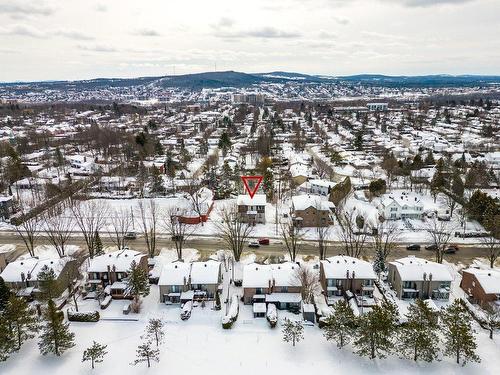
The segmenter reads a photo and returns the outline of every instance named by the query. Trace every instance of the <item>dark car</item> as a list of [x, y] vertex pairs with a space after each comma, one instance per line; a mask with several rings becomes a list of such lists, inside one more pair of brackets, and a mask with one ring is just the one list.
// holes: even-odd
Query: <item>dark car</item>
[[454, 245], [451, 245], [447, 247], [444, 251], [445, 254], [455, 254], [458, 250], [458, 246]]
[[270, 242], [269, 238], [260, 238], [258, 241], [259, 244], [262, 245], [269, 245], [270, 243]]
[[426, 246], [425, 249], [431, 251], [435, 251], [437, 250], [437, 246], [434, 244], [433, 244]]
[[405, 248], [409, 251], [420, 251], [421, 247], [420, 245], [416, 244], [413, 244], [409, 245]]

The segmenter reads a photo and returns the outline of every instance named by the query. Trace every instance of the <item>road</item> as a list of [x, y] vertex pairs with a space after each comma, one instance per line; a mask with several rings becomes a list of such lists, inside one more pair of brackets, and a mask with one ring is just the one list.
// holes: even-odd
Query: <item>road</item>
[[[220, 239], [213, 237], [199, 237], [193, 236], [186, 241], [185, 248], [193, 248], [198, 250], [202, 258], [206, 258], [215, 251], [226, 248], [224, 244]], [[445, 260], [455, 263], [460, 262], [467, 265], [471, 263], [474, 258], [486, 256], [486, 250], [476, 245], [461, 245], [459, 251], [455, 254], [445, 254]], [[8, 256], [6, 260], [11, 261], [25, 252], [24, 244], [18, 233], [8, 232], [0, 232], [0, 245], [7, 244], [12, 244], [16, 245], [16, 251]], [[264, 258], [270, 256], [276, 256], [286, 254], [286, 248], [277, 240], [271, 240], [270, 245], [262, 246], [257, 249], [245, 248], [249, 252], [253, 252], [258, 256]], [[422, 251], [406, 251], [406, 245], [401, 244], [397, 248], [393, 250], [389, 257], [390, 260], [404, 257], [408, 255], [413, 255], [432, 260], [434, 259], [434, 252], [425, 250], [422, 246]], [[306, 256], [313, 256], [318, 254], [318, 249], [316, 241], [304, 241], [301, 245], [300, 254]], [[327, 257], [345, 253], [339, 242], [330, 242], [327, 251]], [[129, 247], [139, 251], [146, 252], [146, 246], [144, 240], [140, 237], [127, 243]], [[175, 248], [174, 243], [168, 238], [164, 236], [160, 236], [157, 240], [157, 248]], [[68, 244], [75, 245], [85, 248], [85, 242], [83, 236], [73, 235]], [[105, 236], [101, 237], [104, 246], [113, 246], [112, 241]], [[367, 248], [363, 256], [373, 260], [373, 250]], [[36, 245], [50, 244], [45, 238], [41, 237], [37, 241]]]

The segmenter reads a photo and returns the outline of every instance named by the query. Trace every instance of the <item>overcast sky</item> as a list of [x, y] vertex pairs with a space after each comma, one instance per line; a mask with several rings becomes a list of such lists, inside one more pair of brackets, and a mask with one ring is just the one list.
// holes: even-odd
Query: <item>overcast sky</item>
[[82, 79], [100, 77], [126, 77], [189, 73], [216, 70], [234, 70], [248, 72], [262, 72], [278, 70], [317, 74], [338, 75], [365, 73], [400, 74], [500, 74], [500, 0], [494, 0], [173, 0], [0, 0], [0, 81], [71, 79]]

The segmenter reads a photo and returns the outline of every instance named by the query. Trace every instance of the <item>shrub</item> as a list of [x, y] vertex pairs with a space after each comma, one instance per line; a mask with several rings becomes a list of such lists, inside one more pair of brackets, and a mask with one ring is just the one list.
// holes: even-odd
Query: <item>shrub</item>
[[98, 311], [82, 312], [77, 312], [69, 311], [68, 309], [67, 316], [68, 314], [68, 319], [69, 321], [80, 322], [98, 322], [100, 318], [100, 315]]

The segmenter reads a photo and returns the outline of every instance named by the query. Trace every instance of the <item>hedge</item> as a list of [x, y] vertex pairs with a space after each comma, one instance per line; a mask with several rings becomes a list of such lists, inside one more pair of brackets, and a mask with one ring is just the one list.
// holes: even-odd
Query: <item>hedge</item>
[[82, 312], [77, 312], [69, 311], [67, 312], [68, 316], [68, 320], [70, 321], [79, 322], [98, 322], [100, 318], [100, 315], [98, 311]]

